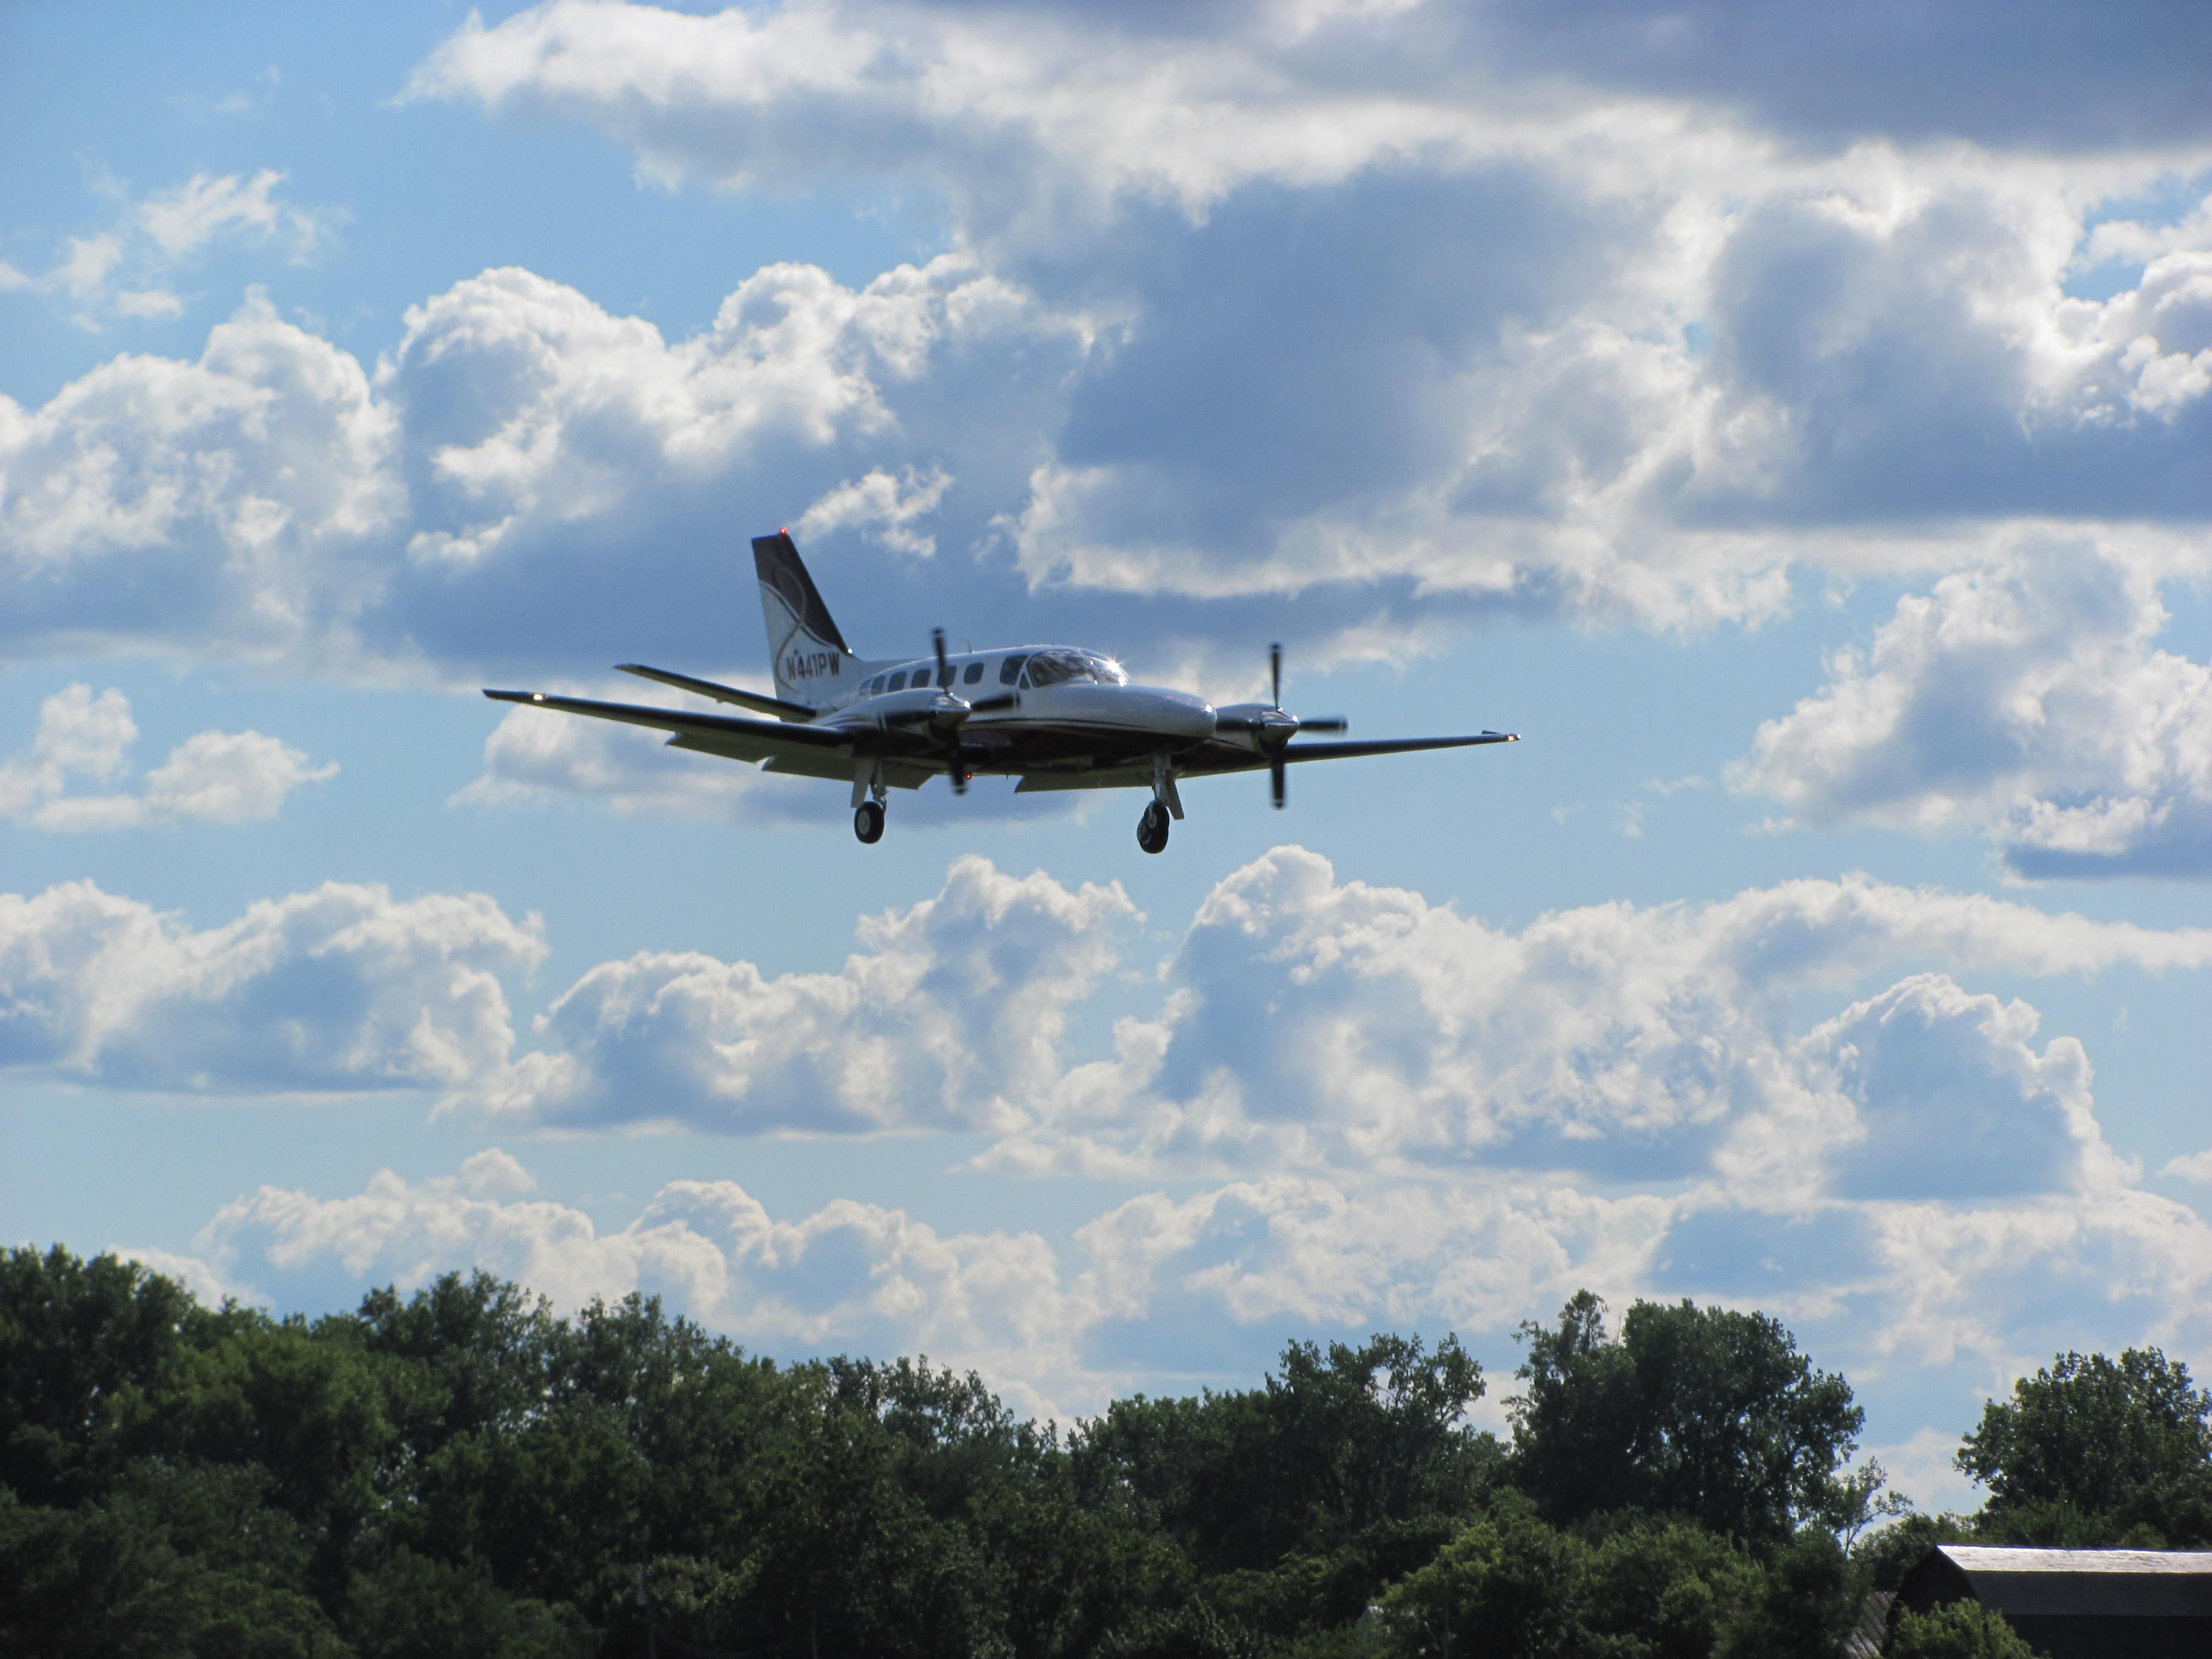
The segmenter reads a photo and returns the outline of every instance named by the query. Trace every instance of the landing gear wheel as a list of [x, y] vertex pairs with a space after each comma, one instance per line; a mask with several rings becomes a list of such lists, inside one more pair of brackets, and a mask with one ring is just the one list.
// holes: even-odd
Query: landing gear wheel
[[863, 802], [854, 811], [854, 825], [855, 836], [862, 844], [872, 845], [880, 840], [884, 830], [886, 815], [883, 804], [872, 800]]
[[1170, 818], [1168, 810], [1162, 802], [1155, 800], [1147, 806], [1139, 820], [1136, 838], [1141, 849], [1147, 854], [1157, 854], [1164, 850], [1169, 840]]

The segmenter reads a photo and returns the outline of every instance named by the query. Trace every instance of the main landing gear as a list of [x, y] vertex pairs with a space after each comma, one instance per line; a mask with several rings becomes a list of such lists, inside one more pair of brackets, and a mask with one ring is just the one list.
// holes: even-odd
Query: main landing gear
[[1180, 819], [1183, 815], [1173, 770], [1166, 754], [1153, 757], [1152, 799], [1140, 817], [1137, 835], [1139, 848], [1149, 855], [1163, 852], [1168, 844], [1171, 819]]
[[1156, 854], [1164, 851], [1169, 842], [1170, 820], [1167, 807], [1158, 799], [1148, 804], [1140, 818], [1137, 831], [1139, 846], [1146, 854]]
[[851, 803], [854, 811], [854, 826], [856, 837], [863, 845], [873, 845], [882, 838], [886, 823], [885, 799], [887, 793], [880, 761], [863, 761], [856, 769], [853, 787]]

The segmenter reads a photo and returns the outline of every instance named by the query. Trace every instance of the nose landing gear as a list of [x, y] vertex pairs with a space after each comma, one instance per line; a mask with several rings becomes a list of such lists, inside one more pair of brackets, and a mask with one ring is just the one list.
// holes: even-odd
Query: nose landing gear
[[1137, 831], [1139, 846], [1146, 854], [1156, 854], [1164, 851], [1168, 843], [1171, 820], [1167, 808], [1160, 800], [1154, 800], [1146, 806], [1140, 818]]
[[856, 837], [862, 844], [872, 845], [879, 841], [884, 830], [886, 816], [884, 805], [877, 800], [865, 800], [854, 810], [854, 826]]

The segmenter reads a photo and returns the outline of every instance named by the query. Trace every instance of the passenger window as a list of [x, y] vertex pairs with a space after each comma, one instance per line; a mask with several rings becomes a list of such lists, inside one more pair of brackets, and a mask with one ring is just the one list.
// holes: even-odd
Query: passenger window
[[885, 690], [890, 691], [897, 691], [904, 687], [906, 676], [902, 670], [890, 674], [885, 683]]
[[999, 678], [1001, 684], [1012, 686], [1019, 677], [1027, 658], [1023, 654], [1012, 654], [1005, 659], [1000, 666]]
[[985, 665], [981, 660], [969, 663], [962, 677], [963, 684], [973, 685], [981, 681]]

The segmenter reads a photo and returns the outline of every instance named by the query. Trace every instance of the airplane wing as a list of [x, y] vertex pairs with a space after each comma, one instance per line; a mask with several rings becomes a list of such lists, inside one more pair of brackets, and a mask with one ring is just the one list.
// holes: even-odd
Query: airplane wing
[[[1285, 763], [1346, 758], [1519, 741], [1519, 734], [1486, 732], [1480, 734], [1435, 738], [1300, 744], [1287, 745], [1282, 753]], [[1266, 762], [1260, 758], [1255, 764], [1264, 767]]]
[[860, 732], [830, 730], [773, 720], [612, 702], [542, 693], [485, 690], [488, 698], [669, 731], [678, 746], [749, 761], [805, 757], [826, 759], [834, 752], [850, 757]]
[[[1517, 734], [1487, 732], [1478, 734], [1441, 737], [1331, 742], [1292, 743], [1281, 750], [1284, 763], [1338, 759], [1515, 742], [1519, 740]], [[1237, 745], [1210, 744], [1176, 769], [1182, 775], [1195, 776], [1268, 769], [1269, 757]]]
[[[1285, 763], [1326, 760], [1517, 742], [1519, 734], [1487, 732], [1477, 734], [1443, 737], [1319, 743], [1291, 744], [1282, 751]], [[1049, 792], [1081, 789], [1150, 787], [1152, 774], [1148, 765], [1062, 770], [1042, 769], [1024, 774], [1017, 787], [1018, 793]], [[1193, 778], [1269, 769], [1268, 757], [1243, 746], [1213, 741], [1178, 759], [1174, 769], [1179, 777]]]

